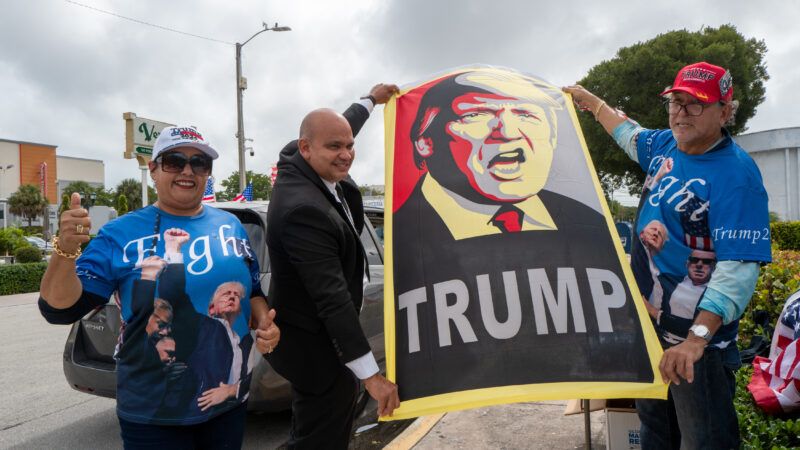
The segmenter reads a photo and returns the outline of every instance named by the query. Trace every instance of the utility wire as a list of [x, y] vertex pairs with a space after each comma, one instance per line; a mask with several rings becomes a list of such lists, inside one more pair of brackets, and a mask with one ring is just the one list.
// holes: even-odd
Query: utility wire
[[206, 40], [231, 45], [235, 45], [234, 43], [211, 38], [178, 30], [132, 18], [124, 16], [108, 11], [107, 11], [71, 0], [63, 0], [66, 2], [92, 10], [126, 20], [136, 23], [175, 33]]

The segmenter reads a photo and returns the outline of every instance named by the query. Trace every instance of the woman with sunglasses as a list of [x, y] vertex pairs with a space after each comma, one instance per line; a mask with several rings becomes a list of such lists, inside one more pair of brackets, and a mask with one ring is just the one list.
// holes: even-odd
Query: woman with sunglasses
[[[132, 307], [134, 285], [141, 281], [143, 264], [150, 256], [158, 256], [166, 262], [183, 264], [185, 268], [186, 294], [197, 313], [207, 315], [210, 296], [221, 283], [237, 282], [245, 287], [240, 314], [230, 328], [242, 338], [255, 328], [255, 344], [260, 354], [269, 353], [278, 344], [280, 333], [273, 321], [275, 313], [269, 309], [260, 285], [258, 262], [242, 225], [232, 214], [202, 204], [202, 196], [217, 153], [197, 129], [190, 127], [167, 127], [159, 134], [148, 166], [158, 194], [157, 202], [109, 222], [89, 243], [90, 222], [87, 211], [80, 207], [80, 195], [72, 193], [71, 207], [61, 215], [58, 237], [54, 239], [54, 255], [43, 278], [39, 303], [40, 311], [50, 323], [74, 323], [91, 310], [107, 302], [112, 293], [116, 293], [122, 317], [122, 339], [117, 356], [117, 411], [125, 448], [240, 448], [242, 443], [246, 409], [246, 395], [212, 408], [201, 408], [199, 403], [204, 392], [222, 382], [230, 384], [239, 380], [229, 380], [231, 361], [222, 367], [226, 373], [220, 375], [220, 353], [199, 359], [200, 350], [217, 348], [222, 353], [231, 354], [228, 332], [223, 328], [217, 332], [174, 317], [170, 331], [174, 338], [174, 366], [180, 368], [180, 373], [166, 370], [142, 356], [158, 350], [138, 348], [153, 343], [145, 337], [149, 316]], [[164, 234], [173, 228], [185, 230], [191, 237], [184, 252], [177, 251]], [[81, 243], [89, 245], [81, 253]]]

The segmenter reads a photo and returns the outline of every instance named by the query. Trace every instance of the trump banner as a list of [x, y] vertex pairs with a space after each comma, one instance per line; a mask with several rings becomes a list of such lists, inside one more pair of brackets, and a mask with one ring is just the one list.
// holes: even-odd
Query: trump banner
[[388, 378], [398, 384], [401, 404], [390, 420], [481, 406], [524, 401], [578, 398], [666, 398], [667, 389], [657, 372], [661, 348], [623, 252], [580, 130], [572, 102], [560, 89], [535, 76], [488, 66], [472, 66], [455, 69], [402, 89], [385, 109], [387, 181], [385, 226], [386, 234], [385, 327]]

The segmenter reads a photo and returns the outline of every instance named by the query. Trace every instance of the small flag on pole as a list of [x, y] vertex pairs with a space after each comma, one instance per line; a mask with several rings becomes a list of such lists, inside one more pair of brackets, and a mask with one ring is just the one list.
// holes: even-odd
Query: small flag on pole
[[237, 202], [252, 201], [253, 197], [253, 190], [252, 183], [248, 183], [244, 191], [232, 199], [233, 202]]
[[214, 183], [213, 177], [209, 177], [203, 195], [202, 202], [215, 202], [216, 200], [213, 183]]
[[278, 172], [278, 169], [277, 164], [273, 164], [271, 168], [270, 180], [273, 187], [275, 184]]

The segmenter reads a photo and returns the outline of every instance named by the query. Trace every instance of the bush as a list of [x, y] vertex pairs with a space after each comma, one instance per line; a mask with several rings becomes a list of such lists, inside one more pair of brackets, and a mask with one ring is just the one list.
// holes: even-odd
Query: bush
[[26, 246], [17, 248], [14, 253], [16, 263], [31, 263], [38, 262], [42, 261], [43, 254], [39, 249], [32, 246]]
[[21, 228], [25, 236], [37, 236], [41, 237], [43, 234], [43, 227], [41, 226], [23, 226], [19, 228]]
[[8, 254], [14, 252], [17, 248], [31, 246], [26, 239], [25, 241], [23, 230], [19, 228], [9, 227], [4, 229], [0, 229], [0, 253]]
[[6, 295], [39, 291], [41, 280], [47, 267], [47, 263], [43, 262], [35, 262], [37, 263], [11, 264], [0, 265], [0, 295]]
[[800, 252], [792, 251], [774, 251], [773, 256], [773, 262], [761, 268], [761, 272], [758, 279], [754, 293], [748, 306], [740, 321], [739, 332], [739, 344], [747, 346], [752, 335], [760, 335], [764, 332], [754, 323], [753, 318], [758, 311], [765, 311], [768, 315], [770, 324], [775, 324], [782, 310], [785, 300], [794, 292], [800, 288]]
[[[762, 267], [755, 290], [747, 309], [740, 322], [739, 341], [740, 346], [748, 346], [752, 335], [764, 335], [768, 339], [772, 339], [752, 319], [758, 311], [764, 311], [769, 317], [768, 323], [775, 325], [786, 299], [800, 287], [800, 252], [792, 251], [773, 251], [773, 263]], [[795, 448], [800, 447], [800, 418], [791, 418], [787, 419], [769, 416], [758, 407], [746, 387], [752, 375], [752, 366], [748, 365], [739, 370], [736, 375], [737, 387], [734, 401], [737, 412], [742, 440], [742, 448], [749, 449], [770, 448], [774, 449]]]
[[763, 412], [755, 403], [750, 393], [746, 387], [752, 375], [752, 366], [745, 366], [736, 373], [736, 393], [734, 402], [738, 417], [743, 449], [787, 449], [800, 447], [800, 417], [784, 418], [770, 416]]
[[800, 250], [800, 222], [796, 221], [790, 222], [775, 222], [770, 225], [772, 239], [773, 243], [777, 245], [780, 250]]

